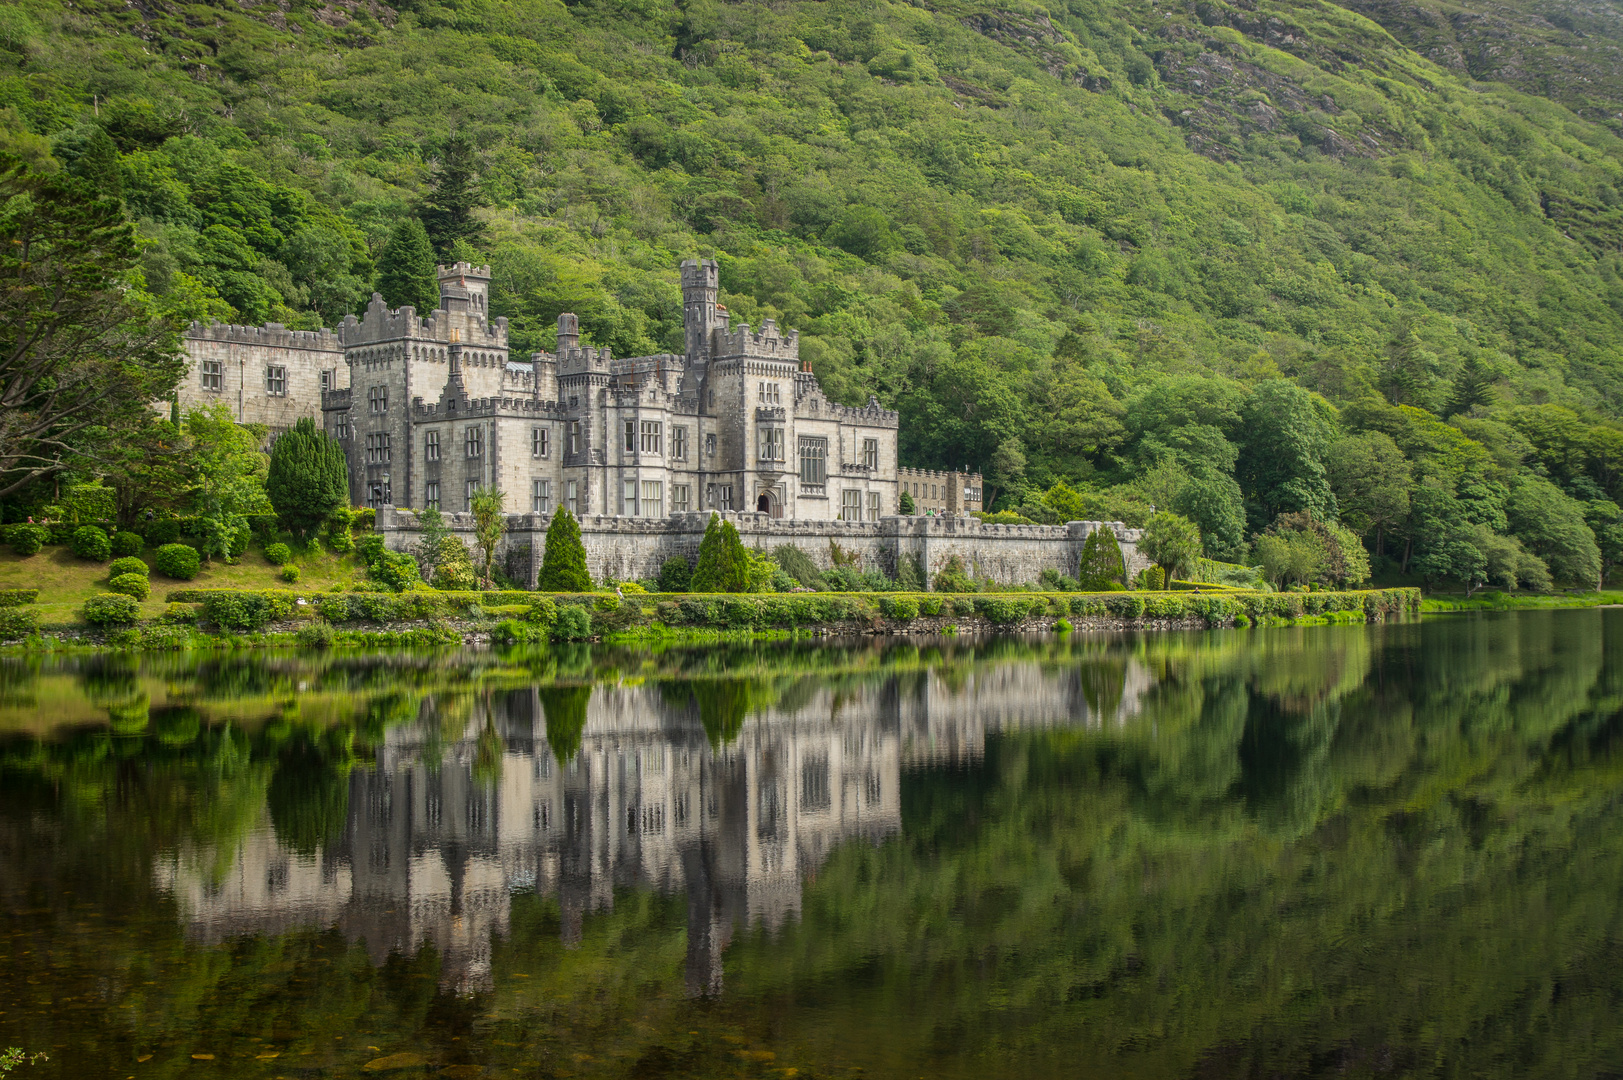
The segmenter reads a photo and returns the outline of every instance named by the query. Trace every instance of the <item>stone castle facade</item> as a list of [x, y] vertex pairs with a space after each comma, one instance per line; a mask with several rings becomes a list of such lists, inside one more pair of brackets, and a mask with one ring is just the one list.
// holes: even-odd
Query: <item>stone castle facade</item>
[[672, 515], [716, 510], [761, 513], [772, 519], [875, 522], [897, 513], [905, 483], [919, 513], [964, 514], [980, 508], [981, 482], [976, 474], [902, 470], [897, 459], [897, 414], [873, 401], [856, 409], [830, 401], [799, 354], [798, 335], [766, 320], [759, 329], [733, 324], [718, 299], [719, 275], [715, 260], [687, 260], [682, 264], [685, 352], [617, 359], [606, 349], [582, 345], [575, 315], [559, 316], [556, 352], [513, 357], [505, 319], [488, 316], [490, 269], [463, 263], [439, 267], [440, 303], [436, 311], [390, 310], [376, 294], [362, 317], [348, 317], [336, 331], [296, 332], [273, 324], [263, 328], [193, 325], [185, 340], [192, 367], [181, 393], [181, 406], [226, 401], [239, 422], [265, 424], [274, 435], [304, 416], [316, 417], [346, 449], [354, 504], [466, 512], [476, 487], [500, 488], [508, 512], [544, 515], [564, 506], [577, 515], [663, 520]]

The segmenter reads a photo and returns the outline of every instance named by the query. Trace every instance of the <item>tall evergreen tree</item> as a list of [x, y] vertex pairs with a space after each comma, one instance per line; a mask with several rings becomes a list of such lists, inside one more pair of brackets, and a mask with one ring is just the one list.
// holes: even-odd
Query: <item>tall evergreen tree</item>
[[304, 417], [278, 439], [272, 448], [266, 482], [266, 493], [282, 524], [301, 537], [307, 537], [336, 511], [348, 504], [348, 484], [346, 460], [341, 445], [316, 427], [312, 418]]
[[734, 526], [713, 513], [701, 543], [698, 561], [689, 588], [694, 592], [746, 592], [750, 586], [750, 561]]
[[1477, 356], [1471, 354], [1465, 360], [1461, 370], [1456, 377], [1443, 415], [1447, 417], [1462, 413], [1469, 413], [1475, 406], [1492, 404], [1493, 399], [1493, 388], [1496, 377], [1492, 369]]
[[378, 260], [377, 290], [390, 308], [412, 305], [420, 315], [438, 307], [438, 288], [434, 255], [424, 224], [416, 217], [408, 217], [398, 223]]
[[1123, 557], [1117, 537], [1111, 528], [1100, 527], [1091, 532], [1085, 542], [1079, 562], [1078, 575], [1079, 587], [1084, 591], [1118, 591], [1124, 588], [1126, 571]]
[[58, 136], [53, 144], [52, 154], [66, 166], [68, 173], [86, 182], [101, 196], [117, 199], [122, 197], [122, 182], [119, 165], [119, 156], [116, 145], [102, 127], [87, 123], [71, 129]]
[[485, 202], [478, 184], [476, 153], [471, 141], [461, 134], [451, 134], [442, 149], [433, 187], [423, 201], [420, 213], [435, 251], [447, 261], [451, 260], [452, 250], [458, 241], [477, 242], [483, 229], [473, 212]]
[[537, 588], [542, 591], [557, 592], [588, 591], [592, 585], [578, 522], [566, 508], [555, 512], [547, 531], [542, 566], [538, 576]]

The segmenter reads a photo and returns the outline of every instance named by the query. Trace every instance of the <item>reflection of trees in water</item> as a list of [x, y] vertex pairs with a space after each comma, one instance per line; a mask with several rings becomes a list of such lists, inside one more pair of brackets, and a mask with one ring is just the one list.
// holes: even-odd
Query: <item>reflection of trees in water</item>
[[301, 855], [310, 855], [337, 842], [343, 834], [349, 806], [349, 773], [354, 761], [347, 733], [337, 729], [324, 733], [301, 732], [280, 750], [275, 772], [267, 789], [267, 805], [278, 841]]
[[592, 693], [592, 686], [554, 686], [537, 689], [543, 711], [547, 741], [559, 764], [566, 764], [578, 753], [587, 717], [587, 706]]

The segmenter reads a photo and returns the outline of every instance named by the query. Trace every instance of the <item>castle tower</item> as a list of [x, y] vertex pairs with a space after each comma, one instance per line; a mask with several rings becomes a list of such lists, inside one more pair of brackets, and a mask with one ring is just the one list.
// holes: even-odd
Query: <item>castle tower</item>
[[579, 331], [577, 315], [565, 311], [558, 317], [557, 326], [557, 340], [556, 353], [560, 355], [579, 347]]
[[441, 297], [441, 308], [448, 311], [466, 310], [488, 321], [488, 298], [491, 275], [489, 266], [478, 267], [466, 262], [459, 262], [454, 264], [437, 266], [437, 276]]
[[718, 312], [717, 297], [719, 286], [719, 264], [714, 259], [690, 260], [681, 262], [681, 276], [684, 307], [685, 349], [690, 362], [699, 361], [708, 355], [712, 329], [726, 326], [723, 316]]

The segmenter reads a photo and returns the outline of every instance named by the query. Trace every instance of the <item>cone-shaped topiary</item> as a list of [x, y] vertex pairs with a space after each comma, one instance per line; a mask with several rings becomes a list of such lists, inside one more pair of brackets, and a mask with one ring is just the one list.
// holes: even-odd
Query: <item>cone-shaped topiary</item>
[[750, 559], [733, 524], [713, 513], [701, 544], [698, 561], [689, 586], [692, 592], [746, 592], [750, 586]]
[[1122, 590], [1125, 586], [1125, 565], [1119, 543], [1112, 529], [1105, 527], [1098, 527], [1087, 537], [1079, 562], [1078, 581], [1080, 590], [1089, 592]]
[[586, 566], [586, 558], [578, 522], [567, 509], [559, 509], [554, 515], [547, 530], [542, 565], [538, 577], [537, 588], [543, 591], [559, 592], [586, 591], [592, 587], [592, 580]]
[[348, 482], [345, 458], [341, 445], [316, 427], [312, 418], [304, 417], [277, 439], [272, 449], [266, 483], [266, 492], [282, 524], [302, 538], [322, 527], [329, 517], [348, 504]]

